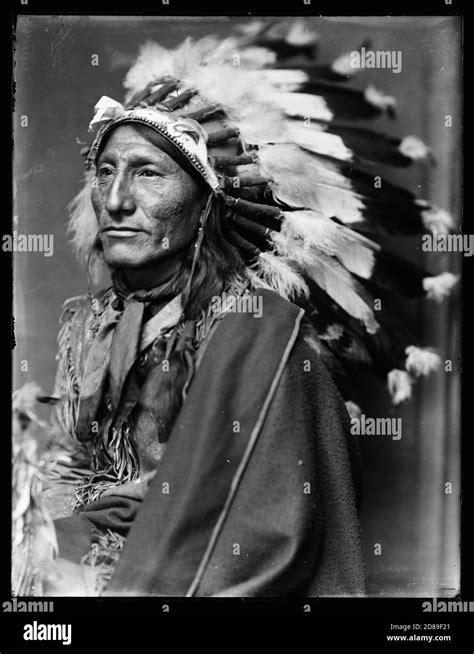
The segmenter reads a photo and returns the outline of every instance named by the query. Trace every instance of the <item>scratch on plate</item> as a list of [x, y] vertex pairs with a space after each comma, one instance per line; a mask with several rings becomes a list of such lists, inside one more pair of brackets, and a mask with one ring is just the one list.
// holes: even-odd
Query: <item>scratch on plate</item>
[[62, 42], [68, 35], [71, 31], [73, 27], [66, 27], [62, 21], [61, 26], [55, 36], [51, 44], [51, 54], [53, 54]]
[[37, 291], [45, 285], [48, 280], [60, 270], [64, 268], [64, 264], [61, 264], [61, 265], [50, 273], [41, 281], [39, 285], [32, 289], [26, 290], [23, 295], [27, 295], [33, 293]]

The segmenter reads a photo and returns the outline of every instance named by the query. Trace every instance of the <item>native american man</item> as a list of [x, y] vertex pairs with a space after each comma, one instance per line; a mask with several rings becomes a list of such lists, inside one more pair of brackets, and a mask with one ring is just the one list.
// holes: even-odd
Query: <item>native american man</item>
[[[54, 518], [59, 546], [58, 575], [49, 585], [48, 594], [156, 595], [161, 596], [311, 596], [364, 594], [364, 572], [358, 518], [360, 487], [357, 449], [351, 431], [337, 364], [328, 372], [325, 355], [330, 351], [345, 362], [370, 365], [387, 380], [395, 403], [408, 398], [413, 379], [437, 366], [436, 355], [412, 345], [411, 334], [393, 326], [383, 310], [374, 315], [372, 290], [380, 272], [401, 290], [441, 299], [455, 282], [451, 276], [430, 277], [410, 266], [407, 270], [368, 236], [382, 231], [408, 233], [449, 229], [447, 216], [384, 182], [383, 191], [373, 192], [372, 179], [347, 163], [368, 159], [403, 165], [421, 156], [420, 145], [374, 135], [357, 155], [349, 150], [342, 136], [358, 134], [338, 127], [333, 118], [353, 110], [358, 118], [392, 110], [392, 97], [351, 91], [350, 103], [339, 101], [344, 91], [310, 80], [306, 72], [275, 67], [260, 71], [242, 66], [223, 65], [234, 54], [235, 42], [205, 40], [170, 51], [148, 43], [128, 75], [125, 106], [105, 96], [98, 102], [91, 129], [97, 132], [86, 154], [89, 172], [85, 189], [76, 197], [71, 224], [74, 244], [93, 269], [98, 263], [111, 273], [112, 284], [106, 289], [65, 303], [60, 334], [55, 398], [58, 423], [69, 440], [69, 462], [58, 465], [54, 486], [45, 495]], [[268, 63], [268, 50], [251, 48], [252, 68]], [[302, 110], [317, 123], [303, 129], [299, 122]]]
[[[103, 136], [96, 155], [97, 181], [91, 196], [99, 228], [98, 246], [113, 272], [113, 286], [91, 302], [88, 298], [66, 302], [60, 339], [57, 394], [69, 397], [61, 412], [66, 428], [75, 413], [71, 405], [79, 398], [76, 421], [69, 429], [76, 444], [66, 478], [81, 480], [74, 485], [75, 515], [56, 520], [60, 558], [79, 563], [102, 534], [127, 538], [106, 592], [112, 594], [276, 596], [361, 593], [364, 587], [357, 517], [357, 465], [355, 449], [348, 442], [348, 415], [343, 402], [318, 354], [305, 339], [304, 312], [269, 289], [251, 290], [241, 257], [222, 232], [222, 206], [198, 169], [192, 166], [179, 148], [148, 124], [132, 118], [121, 121]], [[261, 297], [262, 316], [238, 309], [250, 293]], [[212, 299], [224, 293], [237, 299], [218, 313], [209, 309]], [[69, 595], [72, 582], [65, 573], [64, 592]], [[205, 148], [200, 131], [194, 130], [199, 146]]]

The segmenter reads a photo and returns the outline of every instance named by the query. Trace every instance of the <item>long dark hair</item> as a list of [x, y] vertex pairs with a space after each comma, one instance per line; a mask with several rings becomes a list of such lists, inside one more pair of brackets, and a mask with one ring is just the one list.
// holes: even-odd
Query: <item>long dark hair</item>
[[[245, 276], [245, 264], [237, 249], [225, 238], [225, 206], [223, 200], [218, 196], [213, 196], [211, 202], [208, 213], [204, 220], [202, 239], [198, 251], [193, 247], [189, 248], [183, 258], [178, 282], [184, 295], [183, 300], [183, 314], [186, 319], [196, 320], [203, 309], [207, 308], [213, 296], [219, 295], [231, 285], [235, 278]], [[194, 258], [196, 258], [194, 270], [190, 279]]]
[[[245, 279], [245, 264], [235, 247], [226, 240], [224, 223], [225, 217], [225, 207], [220, 197], [214, 196], [210, 204], [198, 250], [192, 244], [183, 255], [175, 281], [175, 291], [182, 293], [182, 318], [171, 337], [157, 339], [153, 345], [153, 352], [158, 365], [151, 371], [142, 391], [142, 403], [158, 418], [158, 422], [165, 426], [165, 440], [169, 437], [174, 423], [185, 399], [188, 388], [194, 375], [197, 348], [199, 344], [196, 334], [196, 328], [209, 319], [208, 308], [213, 298], [229, 288], [236, 279]], [[163, 373], [161, 364], [165, 359], [168, 363], [168, 371]]]

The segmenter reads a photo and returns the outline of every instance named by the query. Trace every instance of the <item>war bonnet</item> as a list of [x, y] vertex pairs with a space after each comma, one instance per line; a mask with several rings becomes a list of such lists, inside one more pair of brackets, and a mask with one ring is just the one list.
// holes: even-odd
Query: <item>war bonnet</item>
[[414, 379], [439, 367], [439, 356], [430, 349], [420, 348], [405, 324], [385, 309], [374, 311], [374, 300], [388, 288], [408, 297], [425, 297], [438, 302], [448, 295], [457, 278], [449, 272], [434, 275], [386, 250], [380, 237], [388, 235], [411, 236], [428, 232], [449, 233], [453, 224], [451, 216], [384, 179], [380, 187], [374, 188], [374, 165], [409, 166], [431, 157], [429, 148], [416, 137], [392, 138], [368, 128], [367, 122], [382, 114], [395, 115], [396, 100], [372, 87], [361, 90], [349, 84], [356, 71], [350, 68], [347, 54], [328, 65], [307, 57], [313, 45], [309, 31], [295, 28], [294, 20], [275, 26], [263, 25], [240, 37], [221, 40], [212, 37], [186, 42], [171, 51], [151, 41], [144, 45], [125, 79], [126, 96], [123, 105], [105, 96], [99, 101], [90, 127], [98, 132], [85, 153], [89, 170], [85, 186], [72, 203], [70, 226], [73, 244], [81, 258], [86, 259], [98, 232], [89, 196], [94, 177], [95, 156], [103, 138], [113, 127], [129, 121], [149, 125], [180, 153], [225, 205], [224, 234], [243, 257], [252, 286], [271, 288], [289, 300], [302, 304], [320, 336], [314, 346], [334, 359], [336, 368], [367, 367], [386, 379], [394, 404], [409, 398]]

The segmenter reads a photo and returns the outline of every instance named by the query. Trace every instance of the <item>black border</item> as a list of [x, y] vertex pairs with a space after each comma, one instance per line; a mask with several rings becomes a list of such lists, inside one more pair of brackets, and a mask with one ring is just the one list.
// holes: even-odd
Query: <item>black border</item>
[[[3, 613], [1, 604], [10, 598], [10, 564], [9, 529], [3, 529], [1, 539], [6, 547], [0, 571], [0, 652], [62, 649], [91, 651], [109, 649], [144, 650], [147, 644], [155, 651], [163, 651], [166, 646], [190, 648], [215, 647], [220, 649], [273, 647], [293, 649], [308, 646], [314, 651], [324, 648], [398, 650], [404, 646], [386, 643], [390, 622], [424, 623], [441, 622], [450, 623], [451, 644], [420, 645], [431, 651], [474, 651], [473, 616], [469, 613], [421, 613], [422, 598], [324, 598], [285, 600], [279, 599], [93, 598], [87, 599], [53, 598], [55, 610], [52, 614]], [[2, 21], [4, 50], [2, 60], [9, 70], [3, 79], [13, 81], [12, 31], [18, 15], [93, 15], [244, 16], [248, 15], [297, 16], [315, 15], [400, 16], [464, 15], [465, 3], [455, 0], [449, 6], [442, 0], [431, 2], [409, 1], [376, 1], [343, 2], [339, 0], [313, 0], [311, 5], [304, 5], [302, 0], [294, 0], [286, 6], [265, 0], [221, 0], [220, 7], [201, 0], [170, 0], [170, 5], [162, 5], [161, 0], [146, 1], [140, 0], [124, 4], [102, 0], [28, 0], [27, 6], [16, 0], [10, 4], [10, 15]], [[472, 271], [472, 260], [463, 256], [464, 279], [462, 289], [463, 312], [462, 345], [462, 506], [461, 599], [474, 602], [474, 576], [472, 570], [473, 537], [470, 525], [472, 518], [472, 494], [474, 457], [472, 453], [474, 435], [469, 416], [472, 376], [472, 319], [469, 309], [468, 273]], [[1, 393], [3, 423], [11, 424], [11, 360], [10, 349], [13, 345], [11, 324], [12, 296], [12, 254], [1, 251], [3, 305], [10, 307], [10, 314], [0, 322], [7, 333], [4, 337], [7, 382]], [[73, 623], [73, 645], [67, 647], [60, 644], [35, 642], [28, 646], [22, 639], [23, 625], [33, 619], [48, 623]], [[4, 427], [2, 455], [0, 459], [0, 481], [5, 515], [9, 509], [11, 494], [11, 448], [8, 429]], [[467, 206], [464, 210], [463, 232], [474, 233], [474, 221]], [[3, 133], [8, 142], [3, 152], [10, 152], [12, 148], [11, 131], [6, 128]], [[404, 647], [413, 651], [419, 647], [414, 643]], [[464, 133], [469, 132], [469, 119], [464, 124]], [[11, 111], [8, 111], [8, 124], [12, 126]], [[9, 180], [5, 191], [12, 193]], [[163, 605], [169, 605], [169, 612], [163, 612]]]
[[267, 0], [224, 0], [214, 3], [210, 0], [169, 0], [169, 5], [164, 5], [161, 0], [137, 0], [121, 4], [112, 0], [73, 0], [66, 2], [59, 0], [12, 0], [11, 7], [14, 14], [48, 15], [52, 14], [65, 15], [119, 15], [126, 16], [155, 15], [178, 16], [183, 15], [194, 16], [241, 16], [245, 15], [280, 16], [323, 16], [352, 15], [357, 16], [418, 15], [425, 16], [459, 15], [463, 13], [464, 0], [452, 0], [452, 4], [446, 4], [445, 0], [424, 1], [418, 0], [360, 0], [353, 2], [346, 0], [311, 0], [311, 4], [307, 5], [304, 0], [292, 0], [291, 2]]

